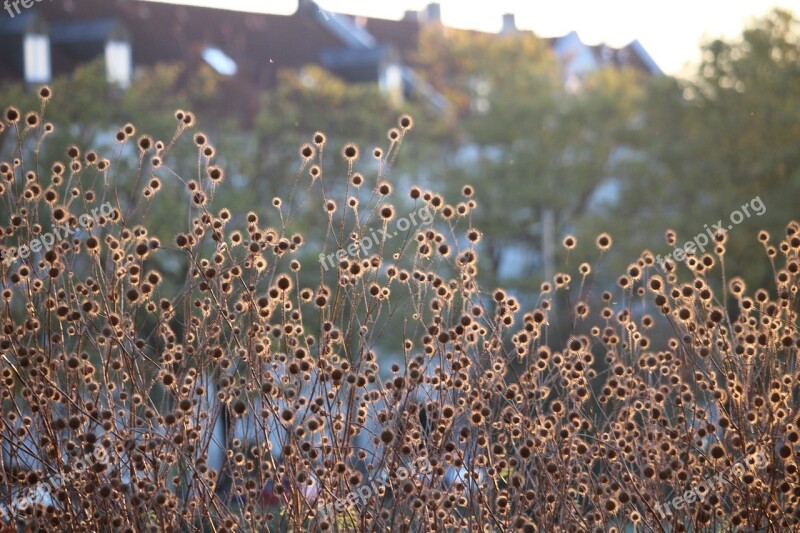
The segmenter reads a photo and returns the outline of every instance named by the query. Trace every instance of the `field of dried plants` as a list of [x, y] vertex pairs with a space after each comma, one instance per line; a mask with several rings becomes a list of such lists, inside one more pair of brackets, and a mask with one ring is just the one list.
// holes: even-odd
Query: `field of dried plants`
[[[774, 269], [774, 286], [750, 288], [725, 274], [726, 234], [717, 234], [713, 251], [659, 267], [650, 251], [643, 251], [611, 287], [596, 286], [592, 264], [569, 265], [540, 287], [529, 305], [504, 289], [480, 286], [481, 231], [471, 225], [471, 213], [480, 207], [480, 196], [467, 184], [460, 198], [445, 198], [437, 191], [395, 184], [390, 171], [414, 122], [403, 115], [374, 150], [349, 144], [341, 153], [326, 153], [326, 134], [314, 133], [298, 151], [298, 170], [284, 198], [267, 199], [261, 212], [238, 213], [215, 203], [215, 191], [230, 185], [208, 136], [197, 130], [192, 113], [178, 110], [174, 135], [164, 142], [123, 125], [115, 140], [138, 154], [132, 191], [119, 191], [118, 160], [83, 146], [63, 146], [63, 162], [41, 169], [38, 154], [53, 127], [45, 118], [54, 94], [42, 87], [40, 110], [5, 109], [0, 129], [15, 149], [0, 164], [0, 247], [2, 395], [0, 501], [4, 523], [31, 531], [783, 531], [796, 530], [800, 513], [797, 332], [800, 223], [788, 222], [785, 235], [752, 235], [753, 255], [766, 254]], [[433, 219], [367, 251], [357, 247], [326, 269], [318, 261], [427, 205]], [[293, 205], [319, 205], [328, 221], [325, 241], [310, 240], [297, 230]], [[148, 231], [148, 206], [155, 201], [175, 205], [174, 234], [162, 239]], [[198, 174], [187, 177], [172, 171], [171, 150], [178, 143], [195, 143]], [[159, 256], [181, 265], [182, 286], [171, 288], [163, 282]], [[614, 243], [602, 233], [593, 244], [566, 237], [564, 247], [594, 246], [598, 264]], [[345, 159], [348, 175], [326, 174], [324, 157]], [[182, 184], [183, 198], [158, 195], [166, 181]], [[571, 325], [567, 337], [550, 333], [557, 314]], [[46, 247], [41, 236], [65, 225], [64, 236]], [[403, 338], [396, 346], [383, 342], [390, 331]]]

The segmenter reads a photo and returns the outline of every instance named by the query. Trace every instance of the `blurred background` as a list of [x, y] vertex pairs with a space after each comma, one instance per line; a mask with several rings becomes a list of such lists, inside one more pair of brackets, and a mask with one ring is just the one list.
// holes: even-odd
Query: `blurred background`
[[[337, 153], [345, 143], [356, 142], [366, 154], [376, 145], [386, 145], [386, 132], [405, 111], [415, 116], [415, 127], [406, 140], [391, 177], [403, 198], [412, 183], [435, 190], [455, 204], [464, 183], [474, 186], [478, 203], [472, 222], [482, 230], [481, 265], [488, 285], [503, 285], [524, 300], [533, 297], [542, 281], [585, 260], [597, 261], [596, 234], [607, 230], [615, 244], [593, 273], [609, 284], [645, 249], [663, 255], [673, 250], [664, 240], [664, 229], [675, 228], [680, 245], [758, 196], [767, 210], [760, 216], [752, 213], [731, 230], [725, 270], [757, 284], [767, 284], [772, 271], [767, 255], [752, 254], [759, 227], [780, 235], [787, 220], [798, 215], [795, 199], [800, 191], [800, 33], [795, 11], [800, 2], [664, 2], [657, 5], [622, 1], [543, 3], [515, 1], [470, 4], [463, 2], [269, 1], [21, 0], [5, 2], [0, 13], [0, 105], [38, 111], [37, 86], [49, 83], [56, 93], [45, 117], [58, 127], [41, 155], [49, 162], [61, 158], [68, 142], [109, 154], [135, 154], [134, 146], [117, 147], [112, 134], [129, 121], [141, 132], [168, 141], [174, 131], [174, 110], [190, 109], [213, 143], [228, 178], [217, 199], [241, 221], [249, 209], [264, 213], [273, 197], [286, 194], [298, 164], [297, 148], [318, 130], [328, 133], [330, 153]], [[149, 228], [174, 233], [174, 206], [167, 191], [148, 211]], [[196, 151], [188, 138], [170, 164], [176, 172], [196, 170]], [[324, 216], [315, 204], [296, 222], [311, 241]], [[136, 157], [121, 159], [114, 175], [120, 190], [134, 171]], [[570, 252], [560, 244], [569, 233], [578, 237], [578, 248]], [[0, 153], [7, 157], [13, 139], [0, 137]], [[332, 156], [328, 176], [346, 167]], [[368, 154], [359, 162], [366, 170], [376, 166]]]

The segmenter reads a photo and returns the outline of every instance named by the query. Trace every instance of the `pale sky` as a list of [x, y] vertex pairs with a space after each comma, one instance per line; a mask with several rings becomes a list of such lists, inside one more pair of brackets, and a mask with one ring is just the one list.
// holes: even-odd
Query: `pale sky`
[[[518, 28], [531, 30], [544, 37], [563, 35], [573, 30], [577, 31], [583, 41], [592, 44], [604, 42], [612, 46], [621, 46], [637, 38], [660, 67], [668, 74], [686, 74], [686, 64], [699, 60], [699, 44], [704, 38], [737, 37], [752, 17], [765, 15], [772, 7], [782, 7], [800, 14], [800, 0], [614, 0], [479, 0], [439, 0], [444, 25], [493, 31], [500, 30], [502, 13], [515, 13]], [[318, 4], [329, 11], [393, 19], [400, 19], [406, 10], [421, 10], [428, 4], [428, 0], [318, 0]], [[173, 0], [180, 3], [283, 14], [294, 13], [298, 0]]]

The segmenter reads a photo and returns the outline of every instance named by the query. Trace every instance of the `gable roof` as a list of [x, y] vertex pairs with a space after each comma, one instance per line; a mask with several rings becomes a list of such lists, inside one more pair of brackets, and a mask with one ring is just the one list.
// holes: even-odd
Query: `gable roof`
[[[114, 18], [131, 31], [134, 62], [139, 65], [153, 65], [160, 62], [184, 61], [191, 65], [203, 62], [202, 53], [209, 46], [217, 47], [236, 63], [241, 77], [250, 79], [258, 86], [267, 86], [274, 82], [277, 69], [281, 67], [295, 68], [305, 64], [319, 62], [319, 50], [343, 45], [341, 35], [334, 35], [331, 29], [299, 11], [291, 16], [250, 13], [195, 6], [174, 5], [165, 3], [111, 0], [84, 0], [77, 2], [64, 2], [40, 3], [35, 7], [46, 19], [63, 23], [76, 24], [102, 20], [104, 25]], [[90, 26], [93, 32], [103, 31], [98, 22]]]
[[[309, 64], [321, 64], [347, 81], [383, 81], [384, 67], [394, 64], [400, 69], [404, 94], [414, 94], [438, 109], [446, 107], [446, 101], [408, 66], [419, 47], [420, 31], [433, 12], [436, 21], [438, 4], [429, 4], [427, 18], [409, 11], [401, 20], [358, 17], [324, 11], [312, 0], [298, 0], [298, 9], [291, 16], [244, 12], [224, 9], [137, 0], [61, 0], [37, 3], [26, 14], [51, 23], [53, 74], [68, 73], [87, 60], [102, 54], [104, 43], [121, 37], [131, 43], [134, 65], [152, 66], [158, 63], [183, 62], [191, 72], [204, 63], [236, 79], [229, 89], [255, 104], [259, 91], [275, 86], [278, 71], [283, 68], [297, 69]], [[579, 70], [607, 65], [629, 65], [650, 73], [661, 72], [637, 41], [622, 49], [586, 46], [573, 32], [563, 37], [546, 40], [562, 60], [577, 54], [581, 57]], [[18, 31], [26, 17], [20, 16], [10, 22], [0, 22], [0, 31]], [[9, 61], [0, 51], [0, 63]]]
[[403, 57], [407, 57], [411, 54], [417, 51], [419, 45], [420, 23], [414, 19], [405, 18], [398, 20], [392, 20], [376, 18], [364, 18], [364, 27], [369, 33], [373, 35], [382, 43], [392, 45]]
[[[133, 0], [63, 0], [58, 2], [38, 2], [33, 9], [56, 27], [63, 35], [53, 38], [66, 41], [70, 32], [78, 36], [100, 34], [109, 29], [113, 19], [131, 30], [134, 61], [138, 64], [152, 65], [158, 62], [186, 61], [190, 63], [201, 61], [202, 52], [209, 46], [217, 47], [235, 62], [241, 75], [248, 77], [260, 86], [270, 86], [275, 80], [276, 71], [282, 67], [296, 68], [309, 63], [320, 63], [322, 50], [342, 48], [355, 49], [371, 49], [381, 45], [390, 45], [407, 59], [417, 48], [422, 21], [411, 13], [399, 20], [359, 17], [328, 12], [320, 8], [311, 0], [299, 0], [298, 9], [291, 16], [244, 12], [205, 7]], [[661, 73], [659, 68], [637, 40], [618, 50], [603, 45], [587, 46], [601, 64], [629, 65], [650, 73]], [[23, 26], [24, 16], [0, 22], [0, 29]], [[564, 36], [547, 40], [556, 45], [577, 35], [572, 32]]]
[[19, 35], [30, 32], [39, 31], [43, 31], [47, 28], [46, 24], [36, 12], [27, 11], [12, 18], [5, 16], [0, 17], [0, 35]]
[[50, 35], [51, 43], [56, 44], [64, 44], [88, 41], [97, 41], [104, 42], [111, 38], [118, 25], [117, 21], [113, 18], [105, 18], [103, 19], [96, 19], [72, 21], [63, 21], [55, 22], [50, 25]]
[[653, 75], [660, 75], [664, 73], [636, 39], [627, 45], [619, 48], [613, 47], [603, 44], [589, 45], [583, 42], [577, 32], [573, 31], [565, 35], [545, 39], [559, 58], [567, 64], [567, 70], [573, 70], [578, 73], [608, 66], [619, 67], [630, 67], [645, 73]]

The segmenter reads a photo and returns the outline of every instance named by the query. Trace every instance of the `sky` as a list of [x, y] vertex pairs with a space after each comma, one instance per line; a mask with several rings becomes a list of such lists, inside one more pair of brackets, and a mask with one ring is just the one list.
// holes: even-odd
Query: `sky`
[[[444, 25], [498, 32], [503, 13], [515, 13], [517, 28], [531, 30], [543, 37], [559, 36], [574, 30], [588, 44], [606, 43], [612, 46], [622, 46], [637, 38], [662, 70], [671, 75], [687, 75], [691, 73], [691, 66], [699, 60], [699, 45], [704, 39], [737, 37], [752, 18], [762, 16], [774, 7], [781, 7], [800, 14], [800, 0], [650, 0], [491, 0], [439, 0]], [[330, 11], [365, 16], [395, 19], [401, 18], [406, 10], [423, 10], [429, 0], [317, 0], [320, 7]], [[296, 9], [298, 0], [170, 0], [170, 2], [291, 15]]]

